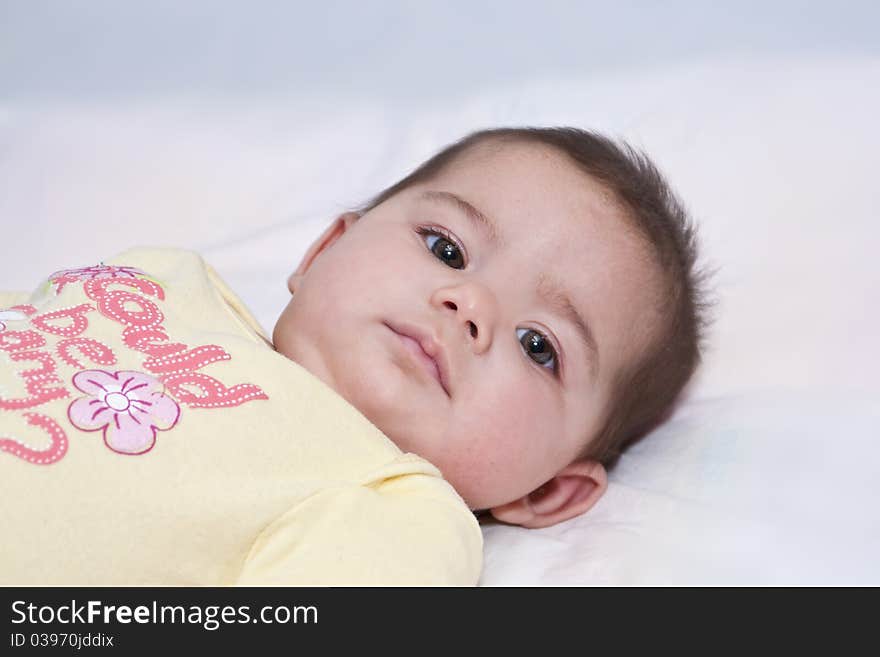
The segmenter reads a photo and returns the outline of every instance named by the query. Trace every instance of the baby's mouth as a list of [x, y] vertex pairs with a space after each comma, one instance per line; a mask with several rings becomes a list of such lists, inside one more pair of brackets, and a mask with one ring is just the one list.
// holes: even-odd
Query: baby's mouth
[[404, 349], [422, 370], [425, 373], [439, 384], [447, 396], [449, 396], [449, 392], [444, 382], [441, 371], [435, 359], [426, 353], [417, 339], [402, 332], [401, 332], [387, 324], [385, 325], [395, 334], [396, 338]]

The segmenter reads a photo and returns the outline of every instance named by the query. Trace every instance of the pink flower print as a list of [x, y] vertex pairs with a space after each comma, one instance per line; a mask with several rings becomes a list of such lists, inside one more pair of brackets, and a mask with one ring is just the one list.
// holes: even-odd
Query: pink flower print
[[155, 444], [157, 431], [167, 431], [177, 424], [180, 413], [180, 406], [165, 393], [164, 385], [152, 376], [136, 371], [118, 371], [114, 373], [101, 370], [84, 370], [73, 376], [74, 387], [87, 394], [72, 402], [68, 408], [68, 417], [73, 425], [84, 431], [103, 430], [104, 442], [112, 451], [131, 455], [142, 454], [150, 450]]
[[56, 271], [48, 277], [48, 281], [56, 285], [56, 289], [55, 293], [59, 294], [66, 284], [81, 280], [108, 278], [135, 278], [139, 275], [147, 276], [146, 272], [133, 267], [125, 266], [106, 265], [102, 264], [87, 267], [63, 270]]

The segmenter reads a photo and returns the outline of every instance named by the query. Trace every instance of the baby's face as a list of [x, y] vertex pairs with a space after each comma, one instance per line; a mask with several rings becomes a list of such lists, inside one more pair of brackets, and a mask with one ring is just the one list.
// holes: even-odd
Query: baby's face
[[[274, 328], [274, 347], [312, 372], [348, 400], [403, 450], [416, 453], [435, 464], [472, 509], [497, 507], [530, 493], [571, 463], [600, 426], [609, 401], [609, 386], [614, 372], [639, 355], [650, 337], [644, 314], [655, 307], [658, 290], [654, 266], [602, 188], [559, 154], [538, 145], [484, 145], [468, 152], [434, 179], [399, 193], [360, 218], [343, 214], [315, 244], [289, 283], [296, 291]], [[469, 217], [455, 197], [473, 205], [491, 224]], [[596, 351], [588, 345], [587, 328]]]

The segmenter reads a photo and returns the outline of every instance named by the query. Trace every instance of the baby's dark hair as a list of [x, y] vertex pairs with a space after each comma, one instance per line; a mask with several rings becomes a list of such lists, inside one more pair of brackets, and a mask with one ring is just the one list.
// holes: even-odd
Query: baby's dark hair
[[474, 132], [446, 147], [399, 181], [381, 192], [355, 211], [362, 215], [408, 187], [430, 180], [467, 150], [489, 141], [497, 143], [525, 142], [542, 144], [566, 155], [579, 169], [604, 186], [612, 195], [635, 231], [650, 248], [659, 267], [666, 274], [659, 326], [641, 357], [616, 373], [611, 385], [611, 400], [599, 432], [589, 437], [579, 458], [597, 459], [608, 469], [616, 463], [622, 451], [668, 418], [674, 409], [682, 391], [701, 361], [706, 330], [711, 322], [707, 312], [714, 303], [707, 301], [703, 285], [712, 272], [695, 270], [697, 255], [696, 230], [681, 202], [648, 156], [622, 141], [618, 143], [600, 134], [572, 127], [521, 127], [488, 129]]

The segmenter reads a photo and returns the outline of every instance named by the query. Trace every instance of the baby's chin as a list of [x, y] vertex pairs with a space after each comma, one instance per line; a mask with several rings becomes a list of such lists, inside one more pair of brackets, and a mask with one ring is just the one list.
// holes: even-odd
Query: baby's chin
[[336, 391], [340, 392], [328, 372], [322, 365], [323, 362], [317, 350], [298, 349], [294, 341], [290, 340], [284, 332], [278, 330], [277, 325], [273, 335], [272, 349], [278, 354], [299, 365], [321, 380]]
[[274, 326], [272, 337], [271, 347], [278, 353], [308, 369], [310, 369], [299, 355], [295, 343], [281, 325], [281, 320]]

